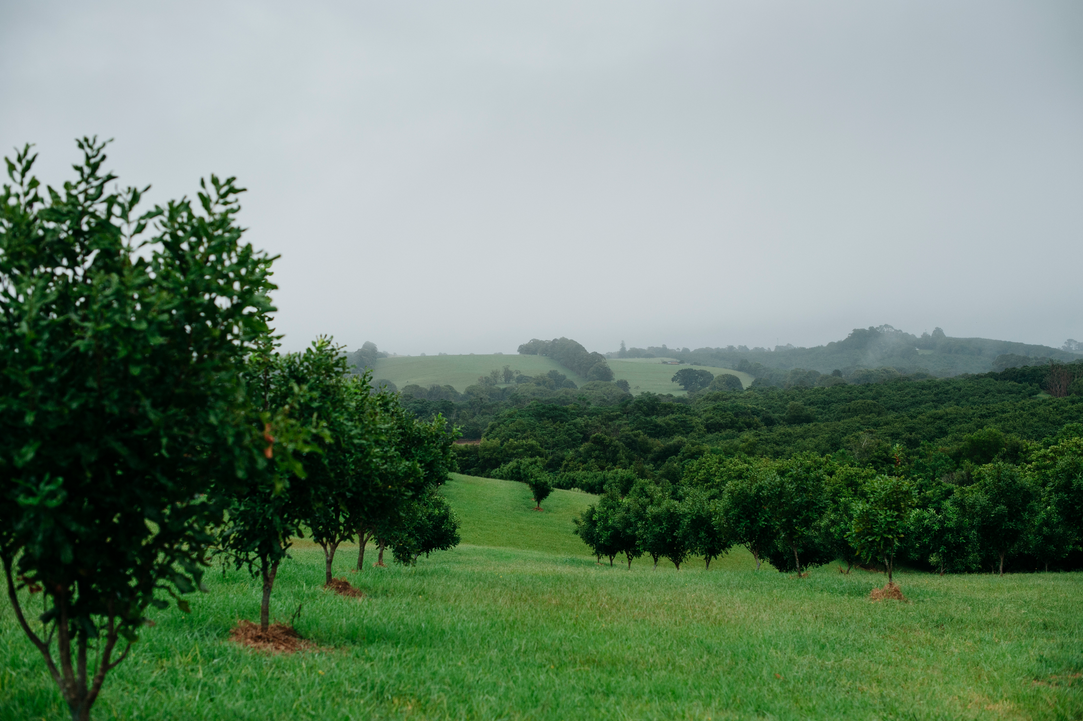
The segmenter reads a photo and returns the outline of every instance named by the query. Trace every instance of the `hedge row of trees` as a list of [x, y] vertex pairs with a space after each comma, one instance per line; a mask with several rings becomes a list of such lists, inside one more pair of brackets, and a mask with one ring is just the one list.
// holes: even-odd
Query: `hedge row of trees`
[[[759, 564], [767, 559], [778, 571], [799, 573], [839, 559], [849, 568], [858, 563], [879, 563], [887, 572], [890, 583], [898, 560], [946, 573], [984, 570], [1002, 573], [1009, 566], [1020, 570], [1058, 567], [1083, 550], [1083, 434], [1078, 426], [1050, 444], [1029, 446], [1015, 464], [1001, 457], [945, 479], [882, 473], [871, 467], [846, 464], [830, 457], [804, 454], [783, 460], [737, 458], [709, 455], [689, 464], [679, 483], [616, 476], [609, 481], [601, 499], [576, 520], [576, 532], [599, 558], [623, 555], [629, 563], [642, 554], [671, 560], [678, 568], [690, 556], [704, 557], [706, 565], [735, 546], [745, 546]], [[899, 469], [906, 463], [904, 448], [895, 448]]]
[[[389, 393], [371, 393], [369, 377], [347, 374], [342, 351], [323, 339], [301, 354], [278, 354], [269, 324], [272, 258], [245, 243], [237, 221], [239, 188], [233, 178], [203, 182], [195, 200], [183, 199], [143, 212], [138, 207], [146, 189], [110, 190], [115, 177], [102, 171], [105, 143], [83, 138], [77, 178], [58, 189], [43, 186], [31, 173], [36, 156], [26, 147], [6, 164], [9, 178], [0, 195], [0, 550], [8, 596], [18, 623], [42, 656], [74, 719], [87, 719], [107, 674], [129, 654], [151, 606], [163, 607], [171, 597], [186, 611], [184, 595], [199, 588], [213, 551], [226, 554], [264, 579], [263, 626], [276, 570], [291, 540], [306, 528], [332, 559], [336, 545], [355, 534], [376, 534], [404, 560], [455, 542], [454, 519], [432, 490], [451, 469], [453, 437], [442, 417], [421, 423]], [[28, 620], [20, 590], [44, 595], [39, 625]]]

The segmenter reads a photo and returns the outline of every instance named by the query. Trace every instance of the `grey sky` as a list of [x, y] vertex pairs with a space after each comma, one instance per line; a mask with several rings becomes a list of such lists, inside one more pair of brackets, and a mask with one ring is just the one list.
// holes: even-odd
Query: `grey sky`
[[367, 339], [398, 353], [510, 352], [530, 337], [572, 336], [594, 351], [619, 345], [815, 345], [843, 337], [851, 328], [888, 323], [916, 334], [940, 325], [949, 335], [991, 337], [1055, 345], [1083, 333], [1083, 2], [688, 2], [80, 3], [0, 1], [0, 147], [37, 143], [39, 177], [55, 184], [69, 177], [76, 135], [115, 137], [109, 162], [124, 184], [154, 184], [154, 201], [193, 193], [204, 174], [236, 175], [248, 190], [242, 218], [253, 244], [277, 254], [278, 326], [291, 350], [326, 332], [353, 349]]

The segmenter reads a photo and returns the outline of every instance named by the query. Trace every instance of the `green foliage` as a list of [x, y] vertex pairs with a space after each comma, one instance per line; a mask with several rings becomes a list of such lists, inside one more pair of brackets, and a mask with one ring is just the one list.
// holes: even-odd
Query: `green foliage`
[[705, 568], [709, 569], [711, 561], [725, 554], [733, 544], [725, 512], [725, 507], [718, 495], [703, 488], [692, 487], [684, 491], [680, 509], [682, 517], [680, 532], [692, 553], [703, 557], [705, 561]]
[[824, 564], [834, 560], [830, 542], [825, 536], [823, 522], [827, 512], [829, 500], [825, 486], [828, 475], [832, 469], [825, 459], [810, 454], [806, 454], [765, 467], [762, 479], [767, 508], [775, 531], [775, 541], [768, 551], [768, 558], [778, 571], [795, 571], [800, 575], [810, 567]]
[[714, 375], [709, 371], [691, 368], [684, 368], [676, 372], [670, 381], [679, 384], [684, 390], [690, 393], [706, 388], [711, 384], [714, 379]]
[[[0, 549], [10, 598], [22, 629], [42, 655], [74, 718], [87, 718], [107, 672], [126, 656], [150, 605], [165, 606], [163, 598], [187, 593], [201, 586], [206, 550], [213, 539], [207, 527], [221, 519], [222, 504], [208, 482], [253, 483], [268, 463], [258, 436], [263, 429], [246, 399], [241, 372], [243, 358], [268, 334], [271, 259], [243, 242], [237, 219], [239, 189], [232, 178], [202, 182], [197, 202], [183, 199], [143, 213], [138, 207], [145, 189], [110, 190], [115, 176], [103, 172], [105, 143], [83, 138], [76, 179], [57, 189], [45, 187], [31, 174], [35, 158], [27, 147], [6, 163], [9, 180], [0, 196], [0, 425]], [[26, 621], [16, 588], [40, 589], [44, 596], [41, 635]], [[115, 657], [119, 640], [129, 645]]]
[[539, 458], [517, 458], [502, 465], [492, 472], [494, 477], [524, 483], [529, 487], [533, 498], [536, 504], [536, 510], [541, 510], [541, 503], [552, 493], [554, 486], [552, 479], [543, 467], [543, 460]]
[[967, 513], [973, 522], [978, 543], [987, 561], [991, 555], [999, 572], [1003, 575], [1004, 563], [1009, 554], [1016, 553], [1025, 548], [1026, 536], [1034, 519], [1038, 497], [1036, 490], [1028, 478], [1015, 466], [1002, 462], [980, 466], [976, 471], [974, 484], [964, 489], [963, 496]]
[[346, 363], [357, 370], [357, 372], [372, 371], [376, 366], [379, 359], [387, 357], [387, 353], [380, 352], [376, 344], [370, 341], [366, 341], [360, 349], [345, 355]]
[[[227, 484], [215, 490], [227, 503], [227, 521], [220, 529], [216, 552], [228, 556], [237, 568], [244, 567], [263, 584], [260, 618], [261, 628], [267, 630], [269, 623], [269, 605], [277, 571], [295, 537], [301, 537], [304, 525], [317, 522], [324, 536], [335, 533], [336, 507], [322, 508], [326, 495], [338, 493], [337, 480], [327, 470], [317, 438], [327, 447], [334, 442], [324, 418], [312, 409], [326, 404], [329, 387], [333, 385], [339, 370], [344, 370], [344, 362], [327, 342], [319, 341], [302, 353], [279, 355], [266, 345], [246, 360], [246, 388], [250, 403], [266, 417], [264, 428], [265, 458], [273, 462], [261, 465], [246, 484]], [[317, 473], [310, 485], [305, 483], [311, 470]]]
[[526, 482], [530, 489], [533, 499], [536, 504], [535, 510], [542, 510], [542, 503], [554, 490], [550, 475], [544, 472], [538, 472], [531, 475]]
[[735, 375], [728, 373], [724, 373], [715, 376], [707, 387], [707, 391], [718, 392], [742, 392], [744, 387], [740, 379]]
[[915, 509], [910, 519], [910, 547], [912, 556], [916, 559], [927, 561], [942, 574], [946, 572], [964, 572], [973, 570], [979, 567], [978, 543], [973, 522], [969, 516], [961, 496], [952, 495], [939, 502], [933, 502]]
[[906, 534], [910, 511], [914, 504], [914, 492], [911, 484], [903, 479], [891, 476], [877, 476], [870, 481], [864, 490], [865, 498], [856, 502], [852, 509], [852, 526], [849, 538], [857, 554], [867, 561], [878, 561], [883, 563], [887, 570], [889, 584], [893, 582], [894, 560]]
[[637, 535], [639, 520], [636, 504], [629, 500], [621, 498], [613, 487], [600, 498], [597, 505], [589, 505], [581, 515], [574, 519], [575, 527], [574, 531], [600, 561], [602, 557], [608, 557], [612, 567], [615, 556], [623, 554], [626, 558], [629, 570], [633, 560], [643, 554]]
[[408, 565], [415, 565], [419, 556], [423, 554], [428, 557], [431, 552], [439, 550], [448, 550], [457, 546], [460, 541], [458, 521], [447, 500], [437, 494], [436, 489], [431, 489], [425, 495], [411, 503], [400, 522], [390, 535], [389, 541], [395, 561]]
[[411, 517], [426, 511], [413, 507], [418, 503], [426, 503], [427, 495], [445, 482], [456, 467], [456, 458], [452, 449], [457, 433], [440, 414], [426, 423], [404, 409], [397, 394], [379, 393], [372, 396], [380, 423], [387, 434], [387, 441], [378, 470], [373, 476], [357, 478], [359, 491], [353, 494], [350, 506], [350, 517], [361, 539], [356, 570], [363, 570], [364, 543], [372, 537], [379, 541], [381, 550], [408, 524]]
[[573, 340], [564, 337], [547, 341], [535, 339], [519, 346], [518, 353], [522, 355], [538, 355], [550, 357], [566, 368], [589, 381], [613, 381], [613, 374], [606, 361], [605, 357], [598, 353], [588, 351], [580, 344]]
[[729, 461], [722, 464], [718, 478], [722, 485], [722, 506], [730, 538], [735, 545], [743, 545], [755, 559], [757, 571], [768, 554], [775, 537], [774, 523], [769, 506], [767, 479], [772, 470], [760, 462], [754, 465], [745, 462]]

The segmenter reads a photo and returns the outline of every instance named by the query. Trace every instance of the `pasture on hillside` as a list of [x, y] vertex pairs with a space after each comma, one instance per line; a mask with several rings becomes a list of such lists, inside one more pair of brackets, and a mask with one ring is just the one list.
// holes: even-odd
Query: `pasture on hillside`
[[[395, 565], [351, 575], [356, 549], [341, 548], [335, 570], [367, 593], [365, 599], [348, 599], [323, 590], [322, 552], [302, 540], [281, 569], [273, 601], [274, 614], [294, 625], [315, 646], [295, 655], [266, 655], [237, 646], [226, 639], [235, 621], [258, 613], [260, 585], [246, 574], [216, 568], [206, 577], [209, 592], [192, 598], [192, 614], [152, 610], [153, 622], [129, 658], [110, 675], [93, 715], [97, 721], [151, 719], [601, 719], [854, 718], [1070, 719], [1083, 717], [1083, 573], [940, 576], [903, 570], [897, 577], [909, 602], [869, 601], [870, 590], [884, 583], [883, 575], [859, 571], [843, 576], [831, 565], [800, 579], [765, 568], [756, 572], [746, 552], [734, 552], [707, 571], [694, 562], [676, 572], [670, 564], [600, 567], [571, 532], [571, 518], [594, 497], [573, 491], [556, 491], [537, 513], [523, 484], [455, 475], [442, 489], [462, 521], [463, 544], [407, 567]], [[0, 719], [67, 719], [58, 693], [3, 600], [0, 604]]]
[[[673, 375], [680, 369], [690, 367], [686, 365], [667, 365], [665, 361], [677, 360], [672, 358], [653, 358], [615, 359], [609, 358], [607, 361], [614, 374], [614, 378], [627, 380], [634, 395], [646, 392], [683, 396], [688, 394], [676, 383], [672, 382]], [[697, 369], [707, 370], [714, 375], [732, 374], [740, 379], [744, 388], [748, 388], [754, 379], [751, 375], [731, 369], [697, 366]]]
[[568, 377], [579, 386], [587, 381], [548, 357], [532, 355], [478, 354], [474, 355], [416, 356], [394, 356], [377, 360], [373, 378], [377, 380], [388, 380], [395, 384], [400, 390], [411, 383], [427, 388], [432, 384], [451, 385], [461, 394], [467, 387], [478, 383], [479, 376], [487, 375], [493, 370], [501, 371], [505, 365], [526, 375], [532, 376], [545, 374], [552, 370], [556, 370]]
[[[582, 385], [586, 380], [548, 357], [535, 355], [479, 354], [475, 355], [417, 356], [395, 356], [377, 360], [373, 379], [392, 381], [400, 390], [411, 383], [427, 388], [432, 384], [450, 385], [461, 393], [469, 386], [477, 383], [479, 376], [486, 375], [493, 370], [502, 370], [505, 365], [526, 375], [539, 375], [555, 370], [565, 375], [578, 385]], [[636, 395], [645, 392], [683, 396], [686, 392], [670, 379], [680, 368], [689, 366], [665, 365], [666, 358], [643, 359], [607, 359], [608, 364], [613, 371], [615, 380], [623, 379], [628, 381], [632, 393]], [[727, 373], [737, 376], [746, 389], [754, 380], [749, 374], [729, 369], [703, 367], [715, 375]]]

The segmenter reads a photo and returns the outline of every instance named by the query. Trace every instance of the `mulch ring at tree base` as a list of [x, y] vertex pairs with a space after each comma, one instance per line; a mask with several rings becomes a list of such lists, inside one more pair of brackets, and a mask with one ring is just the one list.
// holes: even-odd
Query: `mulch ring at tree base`
[[230, 641], [261, 651], [280, 653], [288, 653], [315, 648], [314, 644], [300, 637], [291, 626], [279, 623], [270, 624], [267, 631], [262, 631], [259, 625], [246, 620], [240, 620], [230, 632]]
[[871, 591], [869, 596], [872, 601], [889, 600], [908, 601], [903, 594], [899, 586], [893, 583], [888, 583], [882, 588], [875, 588]]
[[366, 595], [362, 591], [353, 586], [344, 578], [334, 578], [331, 582], [325, 585], [325, 588], [332, 590], [340, 595], [353, 598], [362, 598]]

